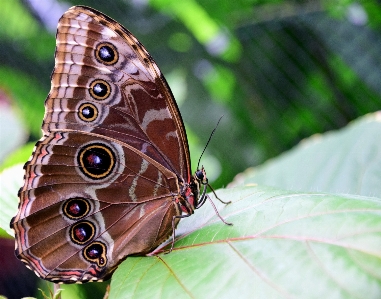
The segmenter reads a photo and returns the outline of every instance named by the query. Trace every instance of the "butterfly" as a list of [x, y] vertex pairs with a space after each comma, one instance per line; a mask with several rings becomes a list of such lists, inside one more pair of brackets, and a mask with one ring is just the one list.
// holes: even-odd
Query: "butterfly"
[[208, 182], [204, 168], [198, 169], [192, 176], [187, 137], [180, 113], [168, 84], [153, 59], [143, 46], [130, 32], [117, 22], [100, 12], [86, 6], [76, 6], [69, 9], [59, 20], [56, 38], [55, 66], [51, 78], [51, 90], [45, 102], [45, 115], [42, 126], [43, 136], [37, 143], [30, 159], [25, 165], [24, 185], [19, 191], [19, 211], [10, 224], [15, 232], [16, 244], [15, 255], [40, 277], [49, 281], [67, 283], [107, 280], [122, 260], [131, 255], [143, 255], [149, 253], [172, 235], [172, 248], [175, 236], [174, 231], [180, 219], [192, 215], [207, 199], [206, 191]]

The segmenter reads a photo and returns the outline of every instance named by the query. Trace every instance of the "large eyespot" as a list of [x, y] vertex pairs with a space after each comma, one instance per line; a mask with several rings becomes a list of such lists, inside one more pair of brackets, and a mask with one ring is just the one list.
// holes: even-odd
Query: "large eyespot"
[[105, 244], [101, 242], [94, 242], [86, 246], [83, 250], [83, 255], [86, 260], [92, 263], [96, 263], [99, 267], [101, 267], [105, 266], [107, 262], [106, 253], [107, 252]]
[[118, 53], [116, 48], [113, 44], [105, 42], [103, 43], [98, 44], [95, 50], [95, 56], [98, 61], [106, 65], [111, 65], [115, 64], [118, 60]]
[[71, 227], [70, 232], [70, 237], [73, 242], [77, 244], [82, 245], [93, 239], [95, 235], [96, 231], [95, 227], [91, 222], [87, 221], [83, 221], [76, 223]]
[[104, 178], [110, 174], [114, 167], [116, 162], [115, 159], [115, 155], [111, 148], [103, 144], [96, 144], [89, 144], [82, 148], [79, 152], [77, 157], [79, 166], [81, 171], [88, 177], [92, 179], [100, 179]]
[[96, 100], [103, 100], [107, 98], [111, 93], [111, 87], [109, 83], [104, 80], [99, 79], [95, 79], [90, 85], [89, 94]]
[[96, 106], [90, 103], [85, 103], [81, 105], [78, 110], [78, 115], [80, 119], [86, 122], [91, 122], [95, 120], [98, 116], [98, 110]]
[[90, 204], [87, 199], [81, 198], [71, 198], [64, 203], [62, 209], [65, 216], [73, 220], [77, 220], [82, 218], [88, 215], [90, 211]]

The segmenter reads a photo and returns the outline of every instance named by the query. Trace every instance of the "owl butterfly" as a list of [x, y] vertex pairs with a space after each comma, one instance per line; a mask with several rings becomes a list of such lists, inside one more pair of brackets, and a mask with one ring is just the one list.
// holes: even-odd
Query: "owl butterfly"
[[77, 6], [69, 9], [59, 20], [56, 38], [55, 66], [51, 79], [51, 89], [45, 103], [46, 110], [42, 127], [43, 137], [36, 145], [30, 160], [25, 164], [25, 182], [19, 193], [20, 200], [18, 213], [11, 221], [16, 240], [16, 256], [40, 277], [50, 281], [64, 283], [107, 280], [121, 261], [130, 255], [143, 255], [149, 253], [172, 235], [174, 241], [174, 230], [180, 219], [189, 216], [205, 202], [208, 183], [204, 168], [199, 169], [191, 176], [189, 151], [185, 129], [178, 108], [167, 83], [156, 64], [144, 47], [127, 29], [102, 13], [84, 6]]

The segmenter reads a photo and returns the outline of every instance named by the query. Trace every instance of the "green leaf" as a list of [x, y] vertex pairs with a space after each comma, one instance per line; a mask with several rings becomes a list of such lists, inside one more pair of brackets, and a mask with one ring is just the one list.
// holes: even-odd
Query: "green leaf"
[[32, 152], [35, 145], [35, 142], [31, 142], [24, 145], [13, 152], [9, 155], [7, 157], [0, 167], [0, 171], [4, 169], [8, 168], [14, 165], [22, 163], [23, 164], [27, 161], [31, 155]]
[[[150, 0], [150, 4], [165, 13], [176, 16], [188, 29], [200, 43], [204, 45], [213, 55], [220, 56], [226, 61], [235, 62], [239, 60], [242, 50], [241, 45], [234, 35], [227, 33], [208, 13], [197, 1], [191, 0], [176, 1], [172, 0]], [[219, 41], [223, 40], [223, 42], [216, 46], [212, 45]], [[193, 21], [197, 18], [197, 22]]]
[[277, 187], [290, 190], [317, 191], [335, 193], [345, 193], [381, 197], [381, 144], [378, 137], [381, 131], [381, 112], [376, 112], [360, 118], [341, 130], [331, 132], [321, 135], [315, 135], [305, 140], [293, 149], [269, 161], [258, 167], [249, 169], [245, 172], [237, 176], [231, 186], [242, 185], [252, 183]]
[[41, 289], [38, 290], [41, 292], [44, 299], [59, 299], [61, 298], [61, 294], [63, 290], [59, 288], [54, 290], [54, 295], [53, 293], [50, 289], [49, 291], [49, 295], [46, 295], [45, 292]]
[[381, 266], [381, 199], [344, 195], [332, 195], [321, 193], [293, 193], [260, 186], [248, 186], [218, 191], [218, 195], [224, 200], [232, 199], [233, 203], [224, 207], [219, 203], [218, 208], [225, 220], [235, 223], [232, 227], [223, 224], [215, 214], [210, 204], [206, 204], [191, 217], [181, 221], [177, 233], [178, 238], [172, 253], [149, 257], [129, 257], [118, 269], [112, 278], [110, 298], [233, 298], [238, 295], [244, 298], [271, 298], [363, 298], [365, 293], [367, 298], [381, 298], [381, 275], [379, 270]]
[[17, 1], [2, 1], [2, 8], [0, 11], [0, 39], [6, 38], [11, 40], [18, 39], [25, 39], [29, 37], [38, 33], [38, 22], [33, 18], [25, 7], [21, 2]]
[[4, 93], [0, 91], [0, 108], [0, 145], [1, 143], [0, 152], [0, 161], [2, 162], [7, 155], [12, 152], [18, 147], [24, 143], [27, 137], [26, 131], [18, 115], [15, 110], [10, 104], [10, 98]]
[[44, 113], [44, 100], [46, 97], [46, 91], [42, 90], [40, 85], [37, 79], [32, 78], [27, 74], [8, 67], [0, 67], [0, 71], [1, 83], [11, 91], [15, 102], [19, 106], [18, 112], [25, 125], [31, 130], [33, 134], [39, 137], [41, 136], [41, 123]]
[[6, 169], [0, 175], [0, 228], [4, 229], [9, 235], [14, 236], [14, 232], [10, 228], [9, 224], [12, 217], [16, 215], [17, 212], [18, 202], [19, 201], [17, 195], [18, 191], [23, 183], [23, 177], [24, 173], [23, 166], [25, 164], [18, 164], [14, 166]]

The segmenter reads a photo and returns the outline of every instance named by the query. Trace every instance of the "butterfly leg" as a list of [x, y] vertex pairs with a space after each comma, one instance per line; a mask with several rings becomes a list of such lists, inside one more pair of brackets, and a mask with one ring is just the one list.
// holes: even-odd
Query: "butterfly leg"
[[197, 209], [203, 205], [205, 203], [206, 199], [206, 191], [207, 185], [210, 188], [215, 196], [221, 203], [225, 204], [229, 204], [232, 202], [230, 201], [226, 202], [219, 198], [216, 193], [214, 189], [210, 184], [206, 183], [203, 184], [204, 188], [201, 197], [201, 198], [199, 202], [196, 207], [196, 209]]
[[194, 208], [197, 209], [199, 208], [205, 203], [206, 199], [206, 194], [207, 186], [206, 184], [202, 186], [204, 187], [201, 195], [200, 198], [199, 202], [198, 202], [196, 207]]
[[[197, 209], [200, 208], [205, 202], [207, 198], [210, 202], [216, 214], [221, 220], [224, 224], [228, 225], [232, 225], [234, 224], [225, 221], [219, 213], [214, 203], [210, 197], [206, 193], [207, 186], [211, 187], [210, 186], [209, 184], [204, 184], [204, 188], [202, 194], [200, 198], [200, 200], [195, 208]], [[227, 204], [228, 204], [232, 201], [226, 202], [225, 202], [218, 198], [213, 188], [211, 188], [213, 192], [217, 199], [219, 199], [222, 203]]]
[[[209, 200], [216, 214], [224, 224], [231, 226], [234, 224], [229, 222], [228, 222], [224, 220], [224, 219], [219, 213], [214, 203], [210, 197], [206, 194], [205, 197], [206, 198]], [[204, 200], [205, 202], [205, 199]]]
[[216, 193], [212, 186], [209, 184], [208, 185], [209, 187], [212, 191], [215, 196], [221, 203], [225, 204], [229, 204], [232, 202], [230, 201], [226, 202], [219, 198]]
[[181, 215], [173, 216], [172, 221], [172, 242], [170, 250], [167, 252], [166, 253], [166, 254], [170, 253], [173, 249], [174, 248], [175, 236], [175, 225], [176, 219], [180, 219], [188, 217], [192, 215], [193, 214], [183, 214], [185, 215]]

